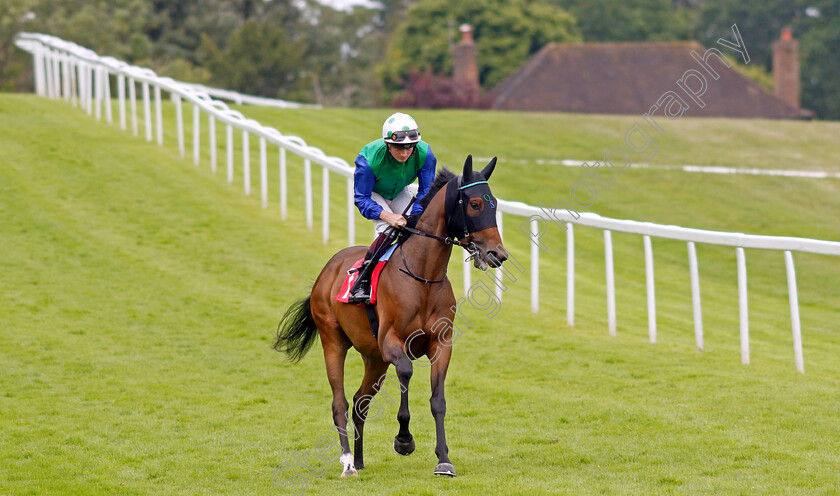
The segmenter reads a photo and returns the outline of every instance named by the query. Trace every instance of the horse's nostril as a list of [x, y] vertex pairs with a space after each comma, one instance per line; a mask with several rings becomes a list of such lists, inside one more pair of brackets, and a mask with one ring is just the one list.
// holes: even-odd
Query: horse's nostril
[[499, 256], [498, 252], [492, 251], [487, 251], [487, 258], [491, 266], [495, 268], [501, 266], [502, 264], [507, 258], [506, 256]]

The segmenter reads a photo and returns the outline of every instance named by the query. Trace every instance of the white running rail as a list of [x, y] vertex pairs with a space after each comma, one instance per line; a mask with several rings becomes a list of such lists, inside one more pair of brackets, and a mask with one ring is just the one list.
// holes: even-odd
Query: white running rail
[[[245, 117], [222, 102], [212, 98], [207, 89], [157, 76], [152, 70], [129, 65], [111, 57], [101, 57], [90, 50], [52, 36], [33, 33], [19, 33], [15, 41], [17, 46], [33, 55], [36, 94], [47, 98], [67, 100], [101, 121], [103, 106], [106, 122], [113, 123], [111, 77], [115, 80], [118, 105], [119, 126], [126, 131], [129, 120], [134, 135], [138, 135], [137, 86], [141, 89], [145, 140], [163, 145], [162, 91], [166, 91], [175, 105], [179, 153], [184, 157], [183, 100], [193, 104], [193, 162], [198, 166], [200, 157], [200, 127], [203, 113], [207, 120], [211, 169], [216, 173], [217, 165], [216, 121], [226, 126], [225, 154], [228, 182], [233, 182], [235, 129], [239, 131], [243, 146], [242, 167], [244, 193], [251, 195], [251, 180], [249, 140], [252, 135], [259, 140], [260, 191], [263, 209], [268, 207], [268, 143], [274, 145], [278, 151], [279, 181], [279, 205], [282, 219], [287, 219], [287, 151], [302, 159], [305, 174], [304, 189], [307, 228], [313, 229], [312, 163], [322, 166], [322, 237], [325, 244], [329, 238], [329, 173], [334, 172], [346, 179], [348, 244], [355, 245], [355, 211], [353, 193], [353, 168], [342, 158], [328, 156], [299, 137], [284, 135], [277, 130]], [[804, 372], [797, 289], [792, 251], [840, 256], [840, 242], [788, 237], [765, 236], [709, 231], [626, 220], [611, 219], [587, 212], [575, 218], [568, 211], [552, 211], [518, 202], [499, 200], [498, 223], [501, 231], [504, 214], [526, 218], [519, 226], [531, 239], [531, 308], [535, 314], [539, 309], [539, 254], [544, 248], [539, 239], [549, 222], [564, 226], [567, 240], [567, 323], [574, 326], [575, 299], [574, 262], [574, 224], [596, 228], [604, 231], [609, 333], [615, 335], [615, 294], [611, 231], [640, 234], [644, 239], [649, 337], [651, 343], [657, 342], [656, 325], [652, 237], [687, 241], [696, 348], [703, 351], [702, 311], [695, 243], [730, 246], [736, 249], [742, 363], [749, 364], [749, 328], [747, 302], [747, 280], [745, 248], [781, 250], [785, 258], [796, 370]], [[464, 293], [470, 295], [470, 264], [464, 263]], [[496, 270], [496, 297], [500, 302], [503, 291], [502, 275]], [[246, 102], [248, 97], [226, 93], [220, 97]], [[154, 97], [154, 115], [150, 108]]]
[[213, 97], [219, 99], [233, 102], [238, 105], [249, 105], [280, 108], [308, 108], [319, 109], [323, 107], [319, 105], [306, 104], [279, 99], [269, 98], [239, 93], [234, 91], [210, 87], [193, 83], [183, 83], [197, 91], [204, 92]]

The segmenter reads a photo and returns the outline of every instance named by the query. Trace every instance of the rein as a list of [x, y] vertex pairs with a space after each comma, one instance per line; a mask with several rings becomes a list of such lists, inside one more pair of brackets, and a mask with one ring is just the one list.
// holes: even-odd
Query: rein
[[433, 284], [443, 282], [446, 278], [446, 271], [442, 279], [436, 280], [429, 280], [416, 275], [412, 272], [408, 266], [407, 261], [404, 255], [402, 244], [400, 246], [400, 253], [405, 269], [401, 268], [399, 270], [404, 273], [421, 282], [428, 284]]
[[[465, 261], [469, 261], [478, 255], [477, 247], [473, 242], [467, 243], [463, 243], [455, 239], [448, 237], [443, 237], [405, 226], [400, 229], [412, 233], [435, 239], [449, 245], [457, 245], [469, 251], [470, 255]], [[436, 280], [429, 280], [421, 277], [413, 273], [408, 266], [403, 250], [403, 243], [399, 244], [400, 253], [405, 269], [401, 268], [399, 270], [404, 273], [421, 282], [429, 284], [433, 284], [443, 282], [446, 278], [446, 271], [442, 279]]]

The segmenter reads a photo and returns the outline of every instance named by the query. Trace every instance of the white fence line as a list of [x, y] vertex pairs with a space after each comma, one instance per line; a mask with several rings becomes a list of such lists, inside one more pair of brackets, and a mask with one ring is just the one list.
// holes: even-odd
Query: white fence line
[[[138, 135], [138, 126], [136, 84], [141, 84], [145, 137], [152, 142], [152, 129], [150, 88], [154, 87], [155, 94], [165, 90], [175, 102], [179, 151], [184, 156], [184, 134], [182, 102], [187, 101], [193, 105], [193, 162], [198, 165], [201, 150], [199, 138], [201, 112], [206, 113], [213, 122], [219, 121], [228, 126], [227, 142], [228, 178], [232, 182], [234, 160], [232, 128], [241, 129], [243, 144], [243, 184], [246, 194], [250, 194], [250, 154], [247, 147], [250, 135], [254, 135], [278, 148], [282, 157], [287, 149], [308, 163], [314, 163], [331, 172], [352, 178], [353, 169], [341, 158], [326, 156], [320, 149], [307, 145], [301, 137], [284, 135], [277, 130], [245, 117], [239, 112], [229, 109], [225, 103], [212, 99], [208, 92], [223, 93], [224, 97], [245, 102], [254, 102], [250, 97], [221, 90], [215, 90], [178, 82], [166, 77], [159, 77], [151, 70], [129, 65], [111, 57], [101, 57], [91, 50], [52, 36], [33, 33], [19, 33], [15, 41], [18, 47], [33, 54], [35, 67], [36, 91], [40, 96], [56, 99], [62, 97], [71, 98], [70, 94], [62, 95], [57, 91], [63, 75], [59, 67], [64, 68], [65, 74], [74, 67], [78, 73], [78, 85], [66, 91], [72, 92], [72, 99], [78, 96], [89, 115], [96, 108], [95, 118], [100, 119], [100, 103], [111, 104], [110, 92], [105, 96], [105, 88], [110, 86], [110, 76], [116, 77], [118, 95], [124, 95], [123, 84], [127, 84], [133, 134]], [[159, 117], [155, 124], [159, 145], [163, 140], [163, 120]], [[351, 227], [348, 231], [348, 242], [355, 245], [353, 237], [355, 229]], [[119, 101], [121, 117], [126, 112], [123, 97]], [[160, 116], [160, 103], [156, 98], [156, 114]], [[307, 225], [311, 228], [311, 202]], [[281, 106], [296, 106], [290, 102], [284, 102]], [[354, 222], [354, 216], [348, 216], [348, 222]], [[311, 200], [311, 183], [308, 196]], [[261, 185], [262, 192], [267, 186]], [[210, 157], [216, 156], [213, 150]]]
[[[353, 202], [353, 169], [341, 158], [328, 156], [299, 137], [284, 135], [277, 130], [247, 118], [211, 97], [210, 90], [157, 76], [152, 70], [132, 66], [111, 57], [101, 57], [90, 50], [52, 36], [32, 33], [20, 33], [15, 40], [17, 46], [33, 55], [36, 93], [41, 96], [76, 103], [91, 116], [101, 120], [101, 104], [105, 105], [106, 121], [111, 122], [111, 97], [110, 77], [114, 75], [117, 87], [120, 127], [126, 130], [126, 83], [132, 134], [138, 135], [136, 84], [141, 84], [146, 141], [153, 141], [150, 88], [154, 88], [157, 143], [163, 145], [163, 125], [160, 97], [161, 91], [167, 91], [175, 105], [178, 152], [184, 158], [183, 100], [193, 104], [193, 162], [198, 166], [200, 157], [199, 132], [202, 112], [206, 113], [212, 137], [209, 144], [212, 170], [216, 168], [215, 122], [219, 121], [226, 126], [226, 151], [227, 179], [230, 184], [234, 179], [234, 127], [242, 132], [243, 156], [242, 170], [245, 195], [251, 193], [249, 136], [259, 137], [261, 201], [263, 209], [268, 207], [267, 163], [268, 143], [279, 150], [279, 206], [282, 220], [287, 218], [287, 150], [303, 160], [306, 223], [309, 230], [313, 229], [312, 163], [322, 166], [322, 236], [325, 243], [329, 240], [329, 172], [346, 177], [348, 244], [355, 245], [355, 208]], [[567, 211], [549, 211], [519, 202], [499, 200], [497, 219], [501, 230], [503, 214], [524, 217], [519, 228], [531, 238], [531, 309], [535, 314], [539, 309], [539, 252], [546, 249], [539, 240], [548, 222], [562, 226], [567, 234], [567, 323], [574, 326], [575, 286], [574, 224], [604, 230], [608, 325], [610, 335], [616, 334], [614, 274], [611, 231], [642, 235], [644, 240], [649, 336], [651, 342], [656, 343], [656, 313], [652, 237], [687, 241], [696, 345], [698, 350], [704, 350], [698, 266], [695, 243], [736, 247], [742, 363], [749, 364], [749, 340], [746, 261], [744, 248], [783, 250], [785, 257], [796, 370], [804, 372], [798, 300], [792, 251], [840, 256], [840, 242], [790, 237], [764, 236], [702, 230], [626, 220], [612, 219], [589, 213], [574, 215]], [[470, 264], [464, 263], [464, 293], [470, 299]], [[235, 101], [248, 102], [247, 96], [221, 90], [213, 91]], [[501, 285], [497, 285], [496, 296], [501, 301]], [[496, 274], [496, 280], [501, 282], [501, 274]]]
[[240, 105], [244, 104], [249, 105], [280, 108], [311, 108], [318, 109], [323, 108], [319, 105], [306, 104], [284, 100], [256, 96], [243, 94], [233, 91], [205, 86], [200, 84], [182, 83], [186, 86], [190, 86], [195, 91], [203, 92], [218, 99], [230, 101]]

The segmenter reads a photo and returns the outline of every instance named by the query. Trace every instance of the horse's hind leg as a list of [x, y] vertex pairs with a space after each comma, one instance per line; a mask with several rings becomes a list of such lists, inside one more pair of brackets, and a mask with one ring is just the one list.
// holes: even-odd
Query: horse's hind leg
[[[353, 420], [356, 434], [354, 452], [354, 457], [355, 467], [359, 470], [364, 469], [363, 454], [363, 437], [364, 424], [369, 414], [378, 415], [378, 412], [374, 413], [370, 411], [373, 398], [377, 393], [383, 379], [387, 371], [389, 364], [377, 357], [363, 355], [365, 367], [365, 373], [360, 387], [354, 396], [353, 401]], [[378, 417], [374, 416], [373, 421]]]
[[394, 443], [394, 450], [401, 455], [411, 455], [415, 449], [415, 443], [412, 435], [409, 430], [410, 415], [409, 411], [408, 392], [409, 382], [413, 372], [413, 364], [406, 354], [403, 343], [392, 330], [387, 334], [383, 346], [383, 356], [389, 363], [394, 363], [401, 390], [401, 399], [397, 417], [400, 427]]
[[439, 342], [434, 342], [429, 351], [428, 356], [434, 357], [430, 372], [431, 384], [431, 395], [430, 402], [431, 410], [436, 426], [436, 448], [435, 452], [439, 460], [434, 473], [440, 475], [456, 476], [455, 470], [448, 456], [448, 448], [445, 435], [444, 420], [446, 412], [446, 405], [444, 389], [444, 384], [451, 355], [451, 347], [443, 345]]
[[338, 331], [333, 339], [325, 339], [325, 333], [321, 333], [328, 379], [333, 393], [332, 411], [334, 423], [339, 434], [342, 451], [340, 458], [343, 468], [342, 477], [358, 475], [354, 465], [353, 456], [350, 450], [347, 427], [348, 417], [348, 404], [344, 390], [344, 366], [346, 355], [350, 345], [348, 340], [338, 339]]

